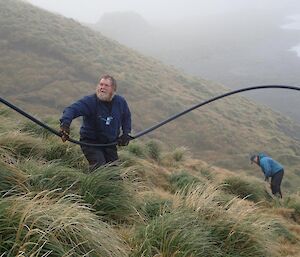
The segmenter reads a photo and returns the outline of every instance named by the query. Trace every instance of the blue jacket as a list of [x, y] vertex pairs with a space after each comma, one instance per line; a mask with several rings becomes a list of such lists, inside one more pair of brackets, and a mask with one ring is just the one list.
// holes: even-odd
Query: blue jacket
[[83, 120], [80, 132], [80, 136], [81, 140], [87, 140], [99, 143], [106, 143], [115, 142], [120, 134], [120, 128], [122, 128], [123, 134], [129, 134], [131, 131], [131, 114], [126, 101], [123, 97], [116, 95], [112, 98], [111, 106], [106, 102], [99, 100], [95, 94], [86, 96], [71, 105], [64, 110], [60, 120], [62, 126], [70, 126], [73, 119], [82, 116]]
[[281, 164], [274, 160], [270, 157], [262, 153], [260, 153], [258, 154], [259, 158], [259, 166], [261, 167], [262, 171], [264, 174], [266, 178], [274, 176], [276, 173], [282, 170], [283, 170], [283, 166]]

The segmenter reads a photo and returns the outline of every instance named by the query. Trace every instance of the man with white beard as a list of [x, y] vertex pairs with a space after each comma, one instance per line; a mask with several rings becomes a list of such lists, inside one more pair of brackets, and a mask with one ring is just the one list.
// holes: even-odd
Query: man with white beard
[[[117, 142], [119, 146], [124, 146], [128, 145], [130, 138], [129, 134], [131, 131], [131, 114], [126, 100], [121, 96], [116, 94], [117, 84], [115, 79], [109, 75], [103, 75], [98, 81], [95, 94], [86, 96], [72, 104], [63, 111], [63, 114], [60, 120], [61, 138], [64, 143], [69, 137], [71, 121], [80, 116], [84, 117], [80, 131], [80, 141], [83, 142], [95, 144], [106, 144], [114, 142]], [[99, 147], [87, 146], [80, 146], [85, 156], [89, 163], [89, 168], [91, 172], [102, 165], [116, 161], [118, 157], [116, 144], [112, 146]], [[122, 134], [120, 137], [120, 131], [122, 128]]]

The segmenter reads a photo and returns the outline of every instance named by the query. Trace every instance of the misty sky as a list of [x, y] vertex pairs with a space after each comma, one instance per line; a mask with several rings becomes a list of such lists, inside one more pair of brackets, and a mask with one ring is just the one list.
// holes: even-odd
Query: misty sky
[[285, 8], [291, 12], [291, 14], [296, 14], [300, 12], [300, 0], [26, 0], [29, 2], [41, 7], [68, 17], [73, 18], [82, 22], [93, 23], [97, 22], [101, 15], [106, 12], [127, 11], [134, 11], [140, 14], [149, 21], [171, 21], [202, 15], [218, 14], [224, 12], [235, 11], [247, 8], [265, 9], [269, 9]]

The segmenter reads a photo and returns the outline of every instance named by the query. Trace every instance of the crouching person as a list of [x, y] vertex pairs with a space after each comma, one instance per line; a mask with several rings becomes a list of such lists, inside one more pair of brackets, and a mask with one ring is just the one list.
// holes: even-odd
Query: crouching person
[[256, 163], [261, 169], [264, 174], [265, 178], [265, 181], [269, 181], [270, 176], [271, 177], [271, 181], [270, 186], [271, 186], [272, 194], [280, 198], [282, 198], [281, 188], [281, 184], [283, 177], [284, 173], [284, 169], [282, 165], [278, 162], [274, 160], [270, 157], [262, 153], [259, 153], [259, 154], [251, 156], [250, 161], [251, 159], [251, 163]]

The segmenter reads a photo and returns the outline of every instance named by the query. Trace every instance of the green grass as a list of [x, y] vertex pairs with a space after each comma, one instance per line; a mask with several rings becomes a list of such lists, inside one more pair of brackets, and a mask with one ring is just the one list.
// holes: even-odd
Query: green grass
[[163, 198], [153, 195], [147, 195], [143, 200], [143, 206], [141, 207], [142, 211], [147, 219], [152, 219], [161, 215], [171, 210], [172, 203], [171, 201], [166, 199], [161, 199]]
[[146, 144], [147, 153], [150, 158], [156, 161], [160, 161], [161, 157], [161, 151], [162, 153], [161, 145], [158, 141], [150, 140], [152, 141], [148, 141]]
[[[25, 120], [21, 126], [21, 131], [26, 133], [30, 133], [40, 137], [44, 137], [46, 138], [53, 134], [48, 130], [35, 123], [30, 120]], [[51, 127], [51, 124], [49, 124], [49, 119], [45, 121], [40, 120], [46, 124]], [[57, 128], [57, 123], [56, 126]]]
[[54, 160], [58, 160], [65, 163], [67, 165], [74, 168], [83, 169], [87, 167], [87, 162], [79, 146], [68, 143], [63, 143], [59, 140], [58, 139], [54, 139], [52, 140], [48, 139], [47, 146], [45, 150], [42, 155], [43, 158], [50, 161]]
[[255, 180], [244, 177], [243, 177], [232, 176], [227, 178], [222, 182], [226, 184], [225, 185], [223, 189], [226, 192], [237, 196], [241, 198], [245, 198], [252, 201], [257, 202], [269, 200], [271, 199], [271, 197], [263, 184]]
[[68, 192], [73, 193], [78, 192], [79, 186], [79, 182], [81, 178], [84, 174], [76, 169], [67, 167], [64, 163], [55, 161], [50, 162], [46, 162], [38, 161], [32, 159], [28, 159], [18, 164], [19, 169], [29, 175], [28, 182], [30, 186], [30, 190], [33, 191], [56, 190], [62, 192], [70, 191]]
[[80, 194], [83, 198], [85, 202], [89, 203], [96, 212], [107, 219], [117, 221], [127, 221], [132, 219], [135, 213], [136, 199], [134, 196], [133, 184], [127, 182], [123, 179], [121, 171], [119, 167], [112, 167], [108, 166], [106, 167], [100, 167], [94, 172], [83, 177], [80, 182]]
[[1, 238], [0, 251], [9, 257], [18, 256], [22, 253], [22, 256], [52, 256], [56, 257], [67, 256], [76, 256], [81, 257], [88, 253], [92, 256], [101, 256], [112, 257], [127, 256], [127, 252], [125, 244], [107, 224], [98, 219], [96, 215], [92, 213], [86, 205], [80, 203], [76, 197], [72, 196], [66, 196], [59, 199], [51, 197], [51, 192], [44, 191], [36, 195], [30, 194], [22, 196], [16, 196], [0, 199], [0, 230]]
[[140, 143], [133, 142], [128, 145], [127, 150], [128, 151], [134, 155], [138, 157], [144, 158], [145, 156], [146, 158], [145, 152], [144, 145], [143, 145]]
[[197, 216], [192, 213], [187, 213], [177, 212], [175, 213], [166, 213], [150, 221], [148, 225], [138, 230], [132, 243], [134, 248], [135, 248], [131, 256], [135, 257], [158, 256], [166, 257], [169, 256], [179, 257], [190, 256], [221, 256], [218, 252], [218, 250], [210, 240], [209, 234], [204, 226], [197, 220]]
[[[47, 121], [46, 115], [56, 114], [56, 122], [49, 121], [49, 125], [56, 125], [64, 108], [82, 96], [93, 93], [97, 79], [102, 74], [109, 72], [116, 77], [119, 85], [118, 92], [126, 97], [132, 111], [133, 123], [133, 130], [138, 131], [156, 124], [160, 121], [195, 104], [226, 91], [224, 87], [212, 82], [184, 74], [151, 58], [147, 58], [85, 27], [73, 20], [41, 10], [21, 1], [7, 1], [1, 0], [0, 7], [4, 15], [0, 16], [1, 35], [0, 48], [1, 92], [3, 96], [27, 112], [37, 114]], [[202, 109], [196, 110], [150, 133], [149, 138], [155, 138], [175, 147], [188, 146], [194, 156], [231, 169], [251, 169], [246, 161], [239, 153], [248, 153], [256, 149], [276, 149], [275, 158], [282, 156], [283, 161], [292, 166], [293, 170], [299, 170], [299, 139], [299, 126], [288, 119], [235, 95], [233, 99], [220, 101]], [[43, 136], [48, 133], [27, 122], [19, 124], [15, 119], [14, 124], [24, 131]], [[158, 148], [154, 144], [144, 153], [155, 161], [161, 161], [162, 157]], [[1, 108], [0, 113], [3, 118], [7, 117], [11, 111]], [[178, 152], [173, 154], [175, 162], [183, 157], [182, 153]], [[8, 122], [4, 121], [0, 127], [1, 133]], [[292, 149], [289, 154], [283, 155], [288, 149]], [[138, 154], [140, 150], [136, 147], [134, 151]], [[55, 146], [49, 158], [55, 153]]]
[[183, 190], [187, 190], [189, 187], [193, 186], [202, 182], [200, 178], [196, 177], [185, 171], [181, 171], [181, 172], [171, 174], [169, 179], [171, 186], [171, 190], [173, 193], [177, 191]]
[[19, 194], [17, 193], [27, 192], [29, 186], [27, 182], [28, 176], [28, 175], [20, 170], [12, 166], [11, 166], [4, 162], [0, 159], [0, 194], [1, 196], [8, 195]]
[[14, 131], [12, 132], [4, 133], [0, 135], [0, 143], [1, 147], [5, 147], [6, 149], [10, 150], [13, 155], [24, 157], [37, 156], [35, 157], [42, 156], [42, 153], [46, 151], [46, 149], [45, 145], [40, 138], [36, 138], [32, 137], [32, 135]]
[[224, 206], [219, 204], [217, 197], [220, 191], [212, 186], [198, 186], [183, 194], [177, 194], [178, 198], [174, 203], [174, 209], [157, 216], [144, 226], [137, 229], [136, 234], [131, 243], [134, 248], [132, 256], [161, 256], [165, 257], [170, 256], [178, 257], [185, 256], [214, 256], [239, 257], [278, 256], [276, 253], [276, 244], [274, 244], [272, 250], [270, 246], [274, 243], [274, 236], [271, 227], [273, 222], [271, 218], [264, 216], [253, 206], [240, 204], [244, 201], [233, 198], [229, 203]]

